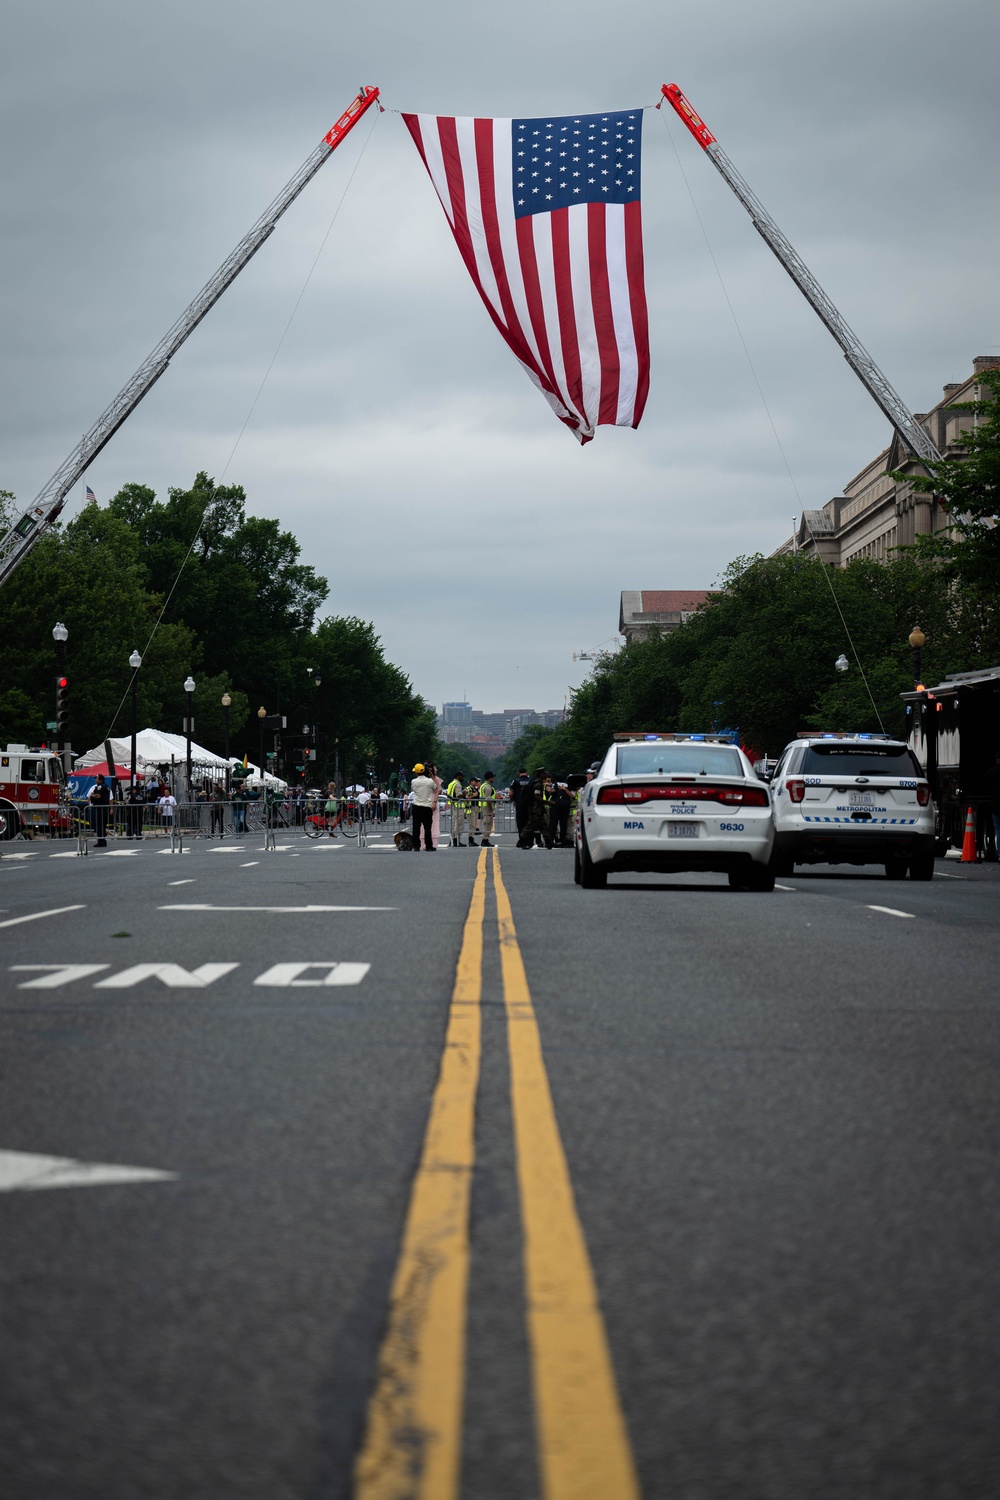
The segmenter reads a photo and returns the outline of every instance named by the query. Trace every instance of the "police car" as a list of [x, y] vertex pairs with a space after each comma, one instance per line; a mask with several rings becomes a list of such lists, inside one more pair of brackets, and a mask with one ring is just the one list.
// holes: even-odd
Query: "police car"
[[935, 811], [928, 782], [914, 754], [905, 743], [881, 734], [803, 733], [784, 750], [771, 777], [775, 824], [775, 866], [778, 874], [791, 874], [794, 864], [883, 863], [887, 877], [931, 880], [934, 872]]
[[610, 873], [630, 871], [678, 872], [711, 871], [727, 873], [731, 887], [771, 892], [775, 879], [771, 861], [774, 834], [770, 795], [731, 734], [617, 734], [594, 778], [580, 791], [575, 839], [575, 880], [585, 888], [604, 887]]

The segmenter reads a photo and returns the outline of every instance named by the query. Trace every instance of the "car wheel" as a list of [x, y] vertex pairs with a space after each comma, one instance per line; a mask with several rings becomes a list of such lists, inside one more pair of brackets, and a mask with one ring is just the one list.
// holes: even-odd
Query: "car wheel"
[[775, 875], [784, 878], [794, 876], [794, 863], [791, 857], [784, 855], [776, 855], [772, 858], [772, 865]]
[[595, 864], [591, 858], [585, 842], [581, 841], [580, 854], [580, 883], [582, 887], [589, 889], [603, 888], [607, 886], [608, 871]]
[[773, 864], [763, 865], [753, 864], [747, 877], [746, 884], [751, 891], [760, 892], [774, 892], [776, 874]]
[[886, 861], [884, 867], [886, 877], [891, 880], [901, 880], [905, 878], [907, 871], [907, 861], [904, 859], [891, 859]]
[[574, 844], [574, 880], [577, 885], [582, 884], [582, 870], [579, 845]]
[[934, 854], [929, 854], [916, 857], [909, 862], [909, 875], [912, 880], [929, 881], [933, 879], [934, 873]]
[[5, 841], [15, 838], [19, 829], [19, 818], [15, 809], [9, 805], [0, 807], [0, 840]]
[[731, 889], [736, 890], [743, 890], [747, 888], [749, 883], [748, 876], [744, 869], [740, 868], [738, 869], [730, 869], [728, 872], [728, 882]]

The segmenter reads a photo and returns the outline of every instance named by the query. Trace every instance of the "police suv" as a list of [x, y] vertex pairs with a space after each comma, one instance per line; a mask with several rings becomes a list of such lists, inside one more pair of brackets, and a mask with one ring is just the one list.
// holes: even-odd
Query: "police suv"
[[755, 775], [751, 765], [731, 734], [617, 734], [593, 780], [580, 790], [575, 835], [575, 880], [585, 888], [606, 887], [608, 874], [624, 871], [684, 872], [695, 871], [726, 871], [731, 887], [770, 892], [775, 887], [771, 858], [774, 834], [769, 791]]
[[881, 734], [803, 733], [784, 750], [770, 779], [775, 816], [775, 870], [780, 875], [791, 874], [794, 864], [827, 863], [884, 863], [886, 877], [931, 880], [934, 872], [935, 811], [928, 782], [914, 754], [905, 743]]

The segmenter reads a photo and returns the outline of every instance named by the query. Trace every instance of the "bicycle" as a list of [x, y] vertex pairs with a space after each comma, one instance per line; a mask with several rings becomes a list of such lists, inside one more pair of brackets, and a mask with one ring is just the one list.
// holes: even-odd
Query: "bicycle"
[[325, 835], [332, 836], [338, 831], [346, 837], [358, 837], [358, 825], [357, 812], [354, 805], [343, 801], [337, 815], [331, 815], [324, 812], [308, 815], [302, 825], [305, 836], [309, 838], [319, 838]]

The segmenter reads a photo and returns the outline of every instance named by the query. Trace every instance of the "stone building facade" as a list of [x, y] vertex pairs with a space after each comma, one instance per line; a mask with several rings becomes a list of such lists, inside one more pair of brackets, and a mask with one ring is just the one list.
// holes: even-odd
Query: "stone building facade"
[[620, 605], [619, 633], [628, 640], [641, 639], [649, 635], [652, 629], [667, 631], [678, 627], [716, 591], [708, 590], [626, 590], [621, 592]]
[[[914, 490], [907, 482], [892, 478], [890, 470], [919, 474], [924, 470], [894, 432], [891, 443], [845, 485], [843, 496], [835, 496], [820, 510], [803, 510], [795, 534], [772, 554], [778, 556], [798, 551], [840, 567], [860, 557], [884, 561], [895, 547], [911, 544], [918, 536], [949, 531], [953, 520], [932, 495]], [[978, 378], [983, 370], [1000, 368], [1000, 357], [980, 355], [973, 360], [973, 372], [964, 381], [945, 384], [942, 399], [929, 412], [915, 414], [944, 457], [959, 460], [966, 454], [961, 437], [971, 424], [971, 415], [947, 410], [955, 403], [981, 399], [984, 392]]]

